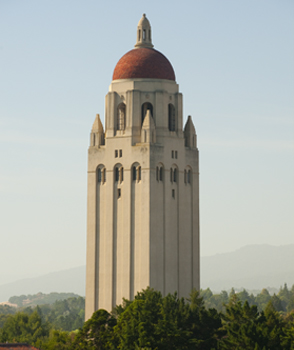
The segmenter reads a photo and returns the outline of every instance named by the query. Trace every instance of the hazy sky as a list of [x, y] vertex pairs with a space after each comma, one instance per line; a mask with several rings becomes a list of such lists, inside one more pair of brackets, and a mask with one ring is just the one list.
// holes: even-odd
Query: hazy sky
[[0, 233], [0, 284], [22, 277], [33, 276], [85, 264], [86, 246], [86, 211], [87, 151], [91, 126], [97, 112], [104, 120], [104, 99], [111, 81], [114, 68], [120, 57], [135, 46], [137, 22], [145, 12], [151, 23], [155, 48], [167, 56], [174, 68], [177, 82], [184, 97], [184, 116], [192, 115], [196, 128], [200, 158], [200, 201], [201, 255], [210, 255], [234, 250], [245, 245], [266, 243], [275, 245], [294, 244], [294, 1], [253, 0], [129, 1], [0, 0]]

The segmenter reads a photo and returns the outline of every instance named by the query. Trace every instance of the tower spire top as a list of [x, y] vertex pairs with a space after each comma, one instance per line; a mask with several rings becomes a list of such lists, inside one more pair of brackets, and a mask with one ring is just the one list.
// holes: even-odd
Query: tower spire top
[[149, 20], [147, 18], [145, 13], [144, 13], [138, 24], [137, 29], [137, 41], [135, 45], [136, 48], [145, 47], [149, 48], [153, 48], [153, 46], [151, 38], [151, 28]]

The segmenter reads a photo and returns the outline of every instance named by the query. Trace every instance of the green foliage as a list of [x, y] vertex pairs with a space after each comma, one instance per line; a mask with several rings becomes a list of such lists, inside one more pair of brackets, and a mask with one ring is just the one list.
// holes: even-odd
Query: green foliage
[[72, 349], [89, 350], [95, 350], [93, 349], [101, 350], [112, 349], [116, 343], [114, 338], [113, 329], [117, 322], [115, 317], [105, 310], [101, 309], [94, 313], [92, 317], [86, 322], [81, 330], [77, 334], [74, 340], [72, 345]]
[[130, 303], [118, 317], [117, 324], [114, 328], [114, 333], [118, 343], [118, 349], [128, 350], [145, 348], [166, 350], [197, 349], [211, 349], [217, 345], [217, 341], [215, 335], [221, 324], [220, 317], [216, 310], [205, 310], [203, 299], [200, 296], [198, 291], [192, 291], [189, 303], [182, 298], [179, 299], [176, 294], [162, 297], [161, 293], [149, 288], [137, 294], [134, 301]]
[[51, 304], [23, 308], [14, 314], [15, 309], [3, 305], [0, 309], [0, 342], [26, 342], [44, 350], [110, 350], [114, 349], [129, 350], [147, 349], [160, 350], [214, 350], [219, 349], [294, 350], [294, 287], [289, 290], [286, 284], [277, 295], [271, 296], [265, 288], [255, 297], [244, 290], [237, 293], [233, 288], [229, 294], [224, 291], [219, 294], [213, 294], [210, 289], [198, 291], [193, 290], [189, 299], [178, 298], [177, 294], [162, 296], [161, 293], [150, 288], [138, 293], [133, 301], [125, 300], [110, 313], [104, 310], [99, 310], [93, 314], [92, 318], [84, 323], [84, 314], [85, 300], [81, 297], [58, 300]]
[[34, 344], [38, 344], [45, 338], [49, 335], [49, 330], [50, 328], [48, 323], [44, 323], [40, 314], [39, 315], [40, 310], [35, 310], [31, 315], [21, 312], [17, 313], [14, 315], [9, 315], [6, 321], [3, 326], [0, 330], [0, 342], [4, 343], [7, 342], [14, 342]]

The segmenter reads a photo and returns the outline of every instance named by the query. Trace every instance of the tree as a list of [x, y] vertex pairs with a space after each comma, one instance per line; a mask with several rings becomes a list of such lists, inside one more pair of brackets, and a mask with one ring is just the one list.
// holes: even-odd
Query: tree
[[100, 309], [98, 311], [94, 312], [92, 317], [87, 321], [85, 323], [83, 327], [77, 334], [72, 345], [72, 349], [91, 350], [103, 350], [110, 349], [117, 344], [113, 336], [113, 329], [116, 324], [116, 319], [109, 313], [106, 310]]

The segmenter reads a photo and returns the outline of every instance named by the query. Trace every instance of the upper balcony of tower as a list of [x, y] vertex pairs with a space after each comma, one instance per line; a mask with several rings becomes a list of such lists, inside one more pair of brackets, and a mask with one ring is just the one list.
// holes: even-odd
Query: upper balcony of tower
[[140, 20], [137, 27], [137, 41], [134, 49], [126, 53], [118, 62], [114, 70], [112, 80], [129, 79], [162, 79], [171, 81], [175, 81], [175, 75], [173, 67], [167, 58], [161, 53], [153, 48], [150, 24], [144, 13], [143, 16]]

